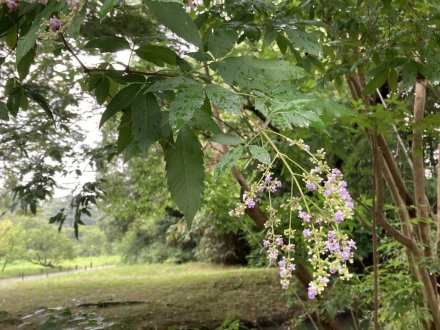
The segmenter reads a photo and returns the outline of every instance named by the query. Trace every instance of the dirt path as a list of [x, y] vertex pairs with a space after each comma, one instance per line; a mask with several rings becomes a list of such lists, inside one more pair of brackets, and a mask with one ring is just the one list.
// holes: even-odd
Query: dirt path
[[10, 278], [0, 279], [0, 284], [11, 283], [20, 281], [31, 280], [42, 279], [55, 276], [66, 274], [90, 271], [109, 268], [116, 267], [116, 265], [112, 264], [114, 265], [108, 265], [98, 266], [83, 268], [68, 270], [57, 272], [40, 274], [24, 276], [25, 277], [16, 277]]

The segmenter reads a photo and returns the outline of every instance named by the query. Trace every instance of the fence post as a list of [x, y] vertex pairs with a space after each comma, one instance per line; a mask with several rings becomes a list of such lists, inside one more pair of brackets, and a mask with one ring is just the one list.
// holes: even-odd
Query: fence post
[[75, 268], [75, 270], [78, 270], [78, 265], [76, 265]]
[[90, 268], [94, 267], [93, 266], [91, 261], [90, 264]]
[[24, 280], [24, 273], [21, 273], [22, 280]]

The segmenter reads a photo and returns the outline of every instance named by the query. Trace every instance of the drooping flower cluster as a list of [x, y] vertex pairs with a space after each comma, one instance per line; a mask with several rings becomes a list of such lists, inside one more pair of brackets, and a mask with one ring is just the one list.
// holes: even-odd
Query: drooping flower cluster
[[19, 5], [19, 0], [6, 0], [5, 2], [4, 0], [4, 5], [12, 11], [14, 11], [18, 9]]
[[[34, 3], [38, 3], [46, 5], [48, 2], [48, 0], [0, 0], [0, 4], [5, 4], [9, 9], [14, 10], [18, 9], [20, 2]], [[66, 0], [67, 5], [72, 9], [80, 7], [81, 3], [81, 0]]]
[[[294, 235], [293, 222], [298, 221], [302, 229], [302, 237], [306, 243], [308, 254], [308, 259], [313, 269], [313, 279], [309, 284], [308, 295], [311, 300], [322, 293], [327, 286], [331, 275], [336, 274], [346, 281], [351, 277], [347, 267], [347, 262], [353, 262], [353, 250], [357, 248], [355, 242], [339, 229], [341, 222], [353, 219], [353, 203], [342, 174], [339, 169], [331, 169], [325, 161], [325, 152], [321, 149], [314, 153], [310, 153], [310, 147], [301, 140], [287, 140], [291, 146], [296, 146], [307, 153], [309, 161], [313, 164], [311, 170], [306, 173], [304, 168], [295, 163], [301, 170], [300, 174], [296, 173], [290, 177], [298, 188], [285, 203], [279, 206], [289, 212], [289, 227], [281, 234], [276, 232], [283, 222], [278, 215], [278, 210], [272, 206], [271, 197], [281, 186], [281, 182], [277, 179], [273, 179], [273, 174], [268, 166], [259, 164], [259, 168], [262, 172], [261, 179], [256, 183], [252, 184], [250, 190], [245, 193], [242, 200], [231, 213], [237, 216], [243, 214], [246, 208], [255, 208], [257, 194], [262, 193], [268, 194], [270, 204], [267, 208], [268, 220], [265, 225], [268, 230], [268, 237], [263, 242], [263, 246], [266, 250], [269, 263], [279, 266], [280, 282], [283, 289], [287, 289], [290, 284], [292, 273], [295, 269], [293, 253], [294, 249]], [[286, 166], [290, 166], [289, 161], [281, 154], [276, 154]], [[298, 177], [302, 177], [302, 185]]]
[[[48, 20], [45, 25], [48, 29], [47, 36], [43, 34], [41, 35], [43, 38], [47, 37], [49, 38], [57, 35], [64, 27], [69, 25], [72, 20], [80, 10], [82, 6], [83, 0], [66, 0], [67, 9], [59, 13], [59, 17], [53, 17]], [[33, 4], [36, 3], [47, 5], [48, 0], [0, 0], [0, 7], [3, 6], [7, 7], [11, 11], [15, 11], [19, 9], [20, 3], [24, 2]]]

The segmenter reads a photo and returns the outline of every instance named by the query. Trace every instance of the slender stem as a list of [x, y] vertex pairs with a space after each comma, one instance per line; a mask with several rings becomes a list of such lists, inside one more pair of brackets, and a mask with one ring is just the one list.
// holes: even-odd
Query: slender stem
[[377, 145], [377, 135], [372, 135], [373, 155], [373, 163], [374, 167], [373, 178], [373, 207], [372, 228], [373, 267], [374, 307], [374, 329], [379, 330], [378, 314], [379, 306], [379, 277], [378, 273], [379, 269], [378, 242], [376, 228], [377, 219], [383, 215], [384, 201], [384, 195], [382, 173], [379, 160], [378, 158], [380, 157]]
[[307, 308], [301, 298], [297, 295], [296, 291], [294, 291], [295, 297], [296, 295], [297, 300], [302, 306], [304, 310], [305, 313], [310, 320], [315, 330], [319, 330], [318, 326], [316, 324], [313, 319], [313, 318], [308, 311]]

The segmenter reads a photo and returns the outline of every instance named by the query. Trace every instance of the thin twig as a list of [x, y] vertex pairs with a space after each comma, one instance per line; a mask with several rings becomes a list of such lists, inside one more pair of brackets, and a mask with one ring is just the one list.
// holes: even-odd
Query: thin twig
[[128, 66], [122, 70], [111, 69], [95, 68], [90, 68], [85, 65], [79, 58], [70, 46], [62, 33], [60, 37], [68, 52], [74, 57], [81, 67], [86, 74], [89, 74], [95, 72], [119, 72], [129, 74], [135, 74], [149, 76], [157, 76], [170, 77], [174, 77], [178, 75], [177, 73], [159, 72], [152, 72], [133, 70]]
[[316, 330], [319, 330], [318, 326], [317, 326], [312, 317], [309, 313], [306, 306], [305, 305], [301, 298], [297, 295], [296, 291], [294, 291], [294, 295], [295, 295], [298, 301], [301, 305], [303, 308], [305, 313], [310, 320], [313, 326]]
[[[393, 130], [396, 135], [398, 141], [402, 149], [406, 159], [412, 171], [412, 161], [410, 157], [406, 147], [399, 133], [395, 124], [392, 124], [392, 126]], [[376, 92], [378, 95], [385, 110], [388, 110], [388, 108], [382, 95], [379, 89], [376, 89]]]

